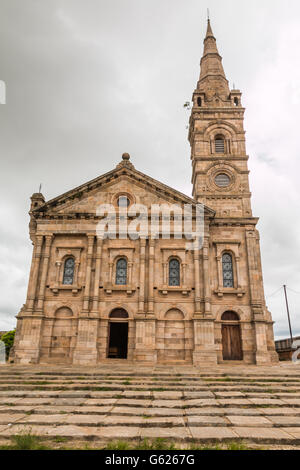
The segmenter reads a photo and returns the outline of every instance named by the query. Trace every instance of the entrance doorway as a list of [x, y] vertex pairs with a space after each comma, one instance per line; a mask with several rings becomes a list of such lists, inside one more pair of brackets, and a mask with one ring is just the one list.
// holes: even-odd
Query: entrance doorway
[[225, 322], [222, 326], [222, 342], [223, 356], [223, 360], [239, 361], [243, 360], [242, 342], [241, 337], [241, 333], [239, 321], [239, 318], [236, 313], [232, 312], [227, 312], [223, 314], [222, 319]]
[[121, 359], [127, 359], [128, 349], [128, 321], [125, 319], [129, 317], [126, 311], [122, 309], [115, 309], [110, 315], [109, 329], [108, 352], [108, 358]]

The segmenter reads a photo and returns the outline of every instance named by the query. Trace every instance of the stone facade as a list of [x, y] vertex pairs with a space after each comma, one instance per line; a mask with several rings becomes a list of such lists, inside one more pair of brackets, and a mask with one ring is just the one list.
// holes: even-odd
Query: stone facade
[[[264, 364], [278, 361], [274, 345], [272, 318], [265, 304], [258, 232], [256, 226], [258, 219], [252, 216], [243, 120], [244, 112], [239, 91], [229, 89], [210, 24], [209, 22], [201, 65], [201, 75], [194, 93], [189, 135], [193, 173], [193, 199], [188, 197], [136, 170], [126, 154], [114, 170], [48, 202], [41, 193], [32, 194], [30, 215], [30, 236], [33, 243], [33, 252], [26, 304], [19, 312], [13, 358], [16, 363], [57, 363], [94, 365], [108, 358], [118, 358], [153, 363], [187, 363], [211, 365], [230, 360], [242, 361], [246, 364]], [[142, 237], [136, 240], [118, 238], [106, 239], [97, 235], [97, 227], [101, 217], [96, 210], [100, 204], [111, 204], [119, 215], [118, 197], [127, 198], [128, 204], [142, 204], [148, 208], [153, 204], [191, 204], [195, 213], [196, 202], [204, 204], [204, 242], [201, 250], [186, 250], [186, 239], [176, 239], [173, 220], [171, 239]], [[173, 285], [170, 280], [171, 260], [178, 267], [179, 277]], [[122, 271], [118, 266], [118, 260], [125, 262], [124, 282], [117, 279]], [[70, 263], [70, 280], [66, 262]]]

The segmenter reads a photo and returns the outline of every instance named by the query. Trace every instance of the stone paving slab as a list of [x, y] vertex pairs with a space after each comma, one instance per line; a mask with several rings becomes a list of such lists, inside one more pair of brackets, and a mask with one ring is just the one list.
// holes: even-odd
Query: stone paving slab
[[[183, 402], [179, 400], [153, 400], [151, 403], [151, 407], [158, 408], [180, 408], [183, 406]], [[186, 404], [185, 402], [184, 404]]]
[[151, 396], [151, 392], [149, 391], [140, 392], [138, 391], [124, 391], [123, 395], [125, 396], [123, 397], [134, 398], [146, 398], [146, 399], [150, 397]]
[[20, 406], [22, 405], [29, 406], [48, 405], [48, 404], [51, 405], [53, 404], [53, 400], [52, 398], [46, 399], [48, 398], [23, 398], [18, 401], [18, 405]]
[[188, 408], [183, 410], [184, 414], [187, 416], [209, 416], [207, 415], [216, 416], [220, 416], [224, 415], [228, 412], [225, 408], [223, 409], [219, 407], [205, 407], [201, 408]]
[[287, 404], [283, 401], [279, 399], [274, 399], [268, 398], [264, 399], [256, 398], [249, 398], [249, 402], [255, 405], [259, 405], [274, 406], [283, 406]]
[[109, 413], [113, 410], [113, 407], [111, 406], [84, 406], [82, 407], [78, 407], [73, 410], [74, 414], [84, 414], [91, 415], [96, 414], [101, 415], [105, 415]]
[[[33, 407], [34, 413], [41, 414], [54, 414], [71, 413], [75, 412], [77, 408], [74, 406], [65, 406], [67, 405], [60, 406], [62, 405], [56, 406], [48, 406], [40, 405], [34, 408]], [[81, 409], [84, 407], [78, 407]]]
[[183, 394], [182, 392], [155, 392], [154, 390], [153, 395], [155, 400], [163, 399], [172, 400], [177, 400], [182, 398]]
[[150, 414], [148, 410], [151, 410], [147, 408], [138, 407], [140, 408], [130, 407], [114, 407], [110, 410], [110, 414], [118, 415], [122, 416], [139, 415]]
[[233, 429], [236, 434], [241, 438], [264, 440], [273, 440], [282, 441], [293, 440], [293, 436], [289, 433], [282, 429], [276, 428], [249, 427], [234, 427]]
[[251, 405], [251, 401], [247, 399], [218, 399], [217, 402], [219, 404], [222, 406], [247, 406]]
[[116, 404], [118, 400], [117, 398], [104, 398], [100, 399], [90, 398], [91, 399], [87, 399], [84, 403], [85, 406], [112, 406]]
[[300, 428], [300, 416], [295, 417], [293, 416], [272, 416], [268, 419], [275, 425], [282, 427], [294, 427], [299, 426], [299, 430]]
[[12, 406], [14, 407], [7, 406], [3, 408], [0, 408], [0, 417], [3, 413], [6, 414], [16, 414], [14, 413], [24, 414], [32, 412], [36, 409], [34, 406], [28, 406], [24, 405], [26, 406]]
[[54, 424], [58, 424], [62, 423], [66, 421], [66, 415], [62, 414], [51, 414], [53, 415], [47, 414], [41, 415], [35, 414], [31, 414], [33, 415], [26, 416], [26, 415], [19, 420], [20, 424], [39, 424], [43, 425]]
[[154, 427], [156, 428], [141, 428], [141, 431], [140, 436], [142, 439], [146, 438], [150, 438], [154, 439], [159, 438], [165, 438], [171, 440], [173, 439], [177, 441], [184, 441], [190, 438], [190, 433], [189, 433], [187, 428], [183, 427], [167, 428], [158, 428]]
[[226, 426], [228, 425], [228, 421], [224, 417], [212, 416], [188, 416], [187, 418], [187, 422], [188, 426]]
[[115, 404], [117, 406], [124, 406], [143, 407], [147, 407], [151, 405], [152, 401], [153, 400], [143, 400], [145, 399], [138, 400], [126, 398], [122, 398], [124, 399], [118, 399]]
[[[146, 428], [144, 429], [138, 427], [116, 426], [112, 426], [114, 427], [110, 427], [98, 428], [95, 433], [98, 437], [109, 441], [114, 440], [138, 439], [141, 435], [141, 431], [145, 431]], [[157, 429], [155, 427], [156, 431], [157, 433]]]
[[266, 415], [269, 416], [276, 415], [274, 416], [286, 415], [299, 416], [299, 421], [300, 419], [300, 410], [296, 408], [286, 408], [282, 407], [278, 408], [274, 407], [276, 408], [261, 408], [261, 412]]
[[0, 417], [0, 425], [10, 424], [15, 422], [27, 416], [26, 414], [19, 414], [15, 413], [17, 414], [1, 414]]
[[272, 422], [268, 419], [264, 417], [260, 416], [233, 416], [227, 415], [226, 417], [229, 421], [231, 425], [235, 426], [248, 427], [258, 427], [260, 426], [265, 428], [267, 427], [271, 427], [273, 426]]
[[69, 415], [64, 418], [64, 422], [67, 424], [83, 425], [88, 426], [103, 426], [103, 424], [105, 419], [105, 415], [84, 415], [77, 414], [73, 415]]
[[245, 408], [224, 408], [224, 413], [225, 411], [226, 416], [260, 416], [264, 414], [264, 409], [250, 408], [249, 409]]
[[231, 428], [227, 427], [198, 427], [190, 426], [189, 429], [193, 439], [209, 441], [211, 440], [237, 439], [237, 434]]
[[214, 394], [210, 391], [208, 390], [206, 391], [199, 391], [193, 392], [189, 391], [189, 392], [184, 391], [183, 394], [184, 398], [189, 399], [210, 398], [214, 398]]
[[218, 406], [218, 401], [214, 399], [190, 399], [184, 401], [184, 406], [195, 407], [211, 407]]
[[176, 416], [183, 416], [185, 410], [181, 409], [158, 408], [157, 408], [147, 408], [146, 410], [145, 408], [143, 414], [153, 416], [167, 416], [171, 417]]
[[295, 406], [300, 407], [300, 399], [291, 399], [285, 398], [281, 400], [284, 402], [282, 403], [287, 404], [293, 406]]
[[224, 399], [232, 397], [241, 397], [241, 398], [245, 397], [245, 394], [241, 392], [233, 392], [229, 391], [231, 392], [214, 392], [215, 396], [218, 398], [224, 398]]
[[300, 428], [298, 427], [289, 427], [288, 429], [288, 433], [294, 437], [295, 439], [299, 439], [300, 441]]

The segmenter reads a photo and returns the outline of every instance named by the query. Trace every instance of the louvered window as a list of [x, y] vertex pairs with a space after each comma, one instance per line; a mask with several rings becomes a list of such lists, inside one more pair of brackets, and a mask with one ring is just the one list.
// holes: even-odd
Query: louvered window
[[178, 260], [176, 259], [171, 259], [169, 263], [169, 286], [180, 286], [180, 264]]
[[63, 284], [66, 285], [72, 285], [74, 281], [74, 276], [75, 262], [73, 258], [67, 258], [65, 262], [64, 267]]
[[225, 152], [225, 141], [223, 137], [224, 136], [217, 136], [215, 140], [215, 152], [218, 153], [224, 154]]
[[233, 288], [234, 286], [233, 265], [232, 257], [229, 253], [225, 253], [222, 258], [223, 276], [223, 286], [226, 288]]
[[127, 260], [124, 258], [122, 258], [118, 260], [116, 266], [116, 284], [119, 285], [126, 285], [127, 283]]

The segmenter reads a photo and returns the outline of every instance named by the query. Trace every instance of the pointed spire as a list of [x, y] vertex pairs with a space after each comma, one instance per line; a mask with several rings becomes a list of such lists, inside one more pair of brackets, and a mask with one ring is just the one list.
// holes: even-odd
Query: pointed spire
[[222, 58], [219, 54], [216, 41], [211, 26], [210, 19], [208, 19], [207, 30], [206, 36], [204, 40], [204, 49], [203, 56], [201, 60], [201, 68], [200, 79], [197, 86], [198, 90], [206, 93], [209, 98], [217, 93], [221, 97], [227, 97], [229, 94], [229, 87], [222, 64]]
[[208, 23], [207, 27], [206, 40], [208, 37], [212, 37], [214, 38], [213, 32], [211, 26], [210, 20], [208, 17]]

